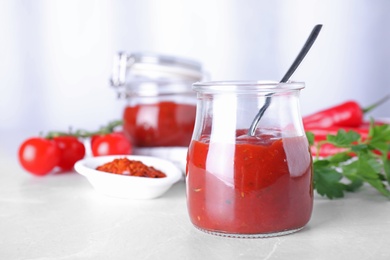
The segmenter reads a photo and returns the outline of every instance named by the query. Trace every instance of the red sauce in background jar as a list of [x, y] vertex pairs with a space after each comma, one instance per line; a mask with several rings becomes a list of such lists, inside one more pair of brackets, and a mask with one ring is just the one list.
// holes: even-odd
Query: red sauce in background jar
[[310, 220], [313, 204], [312, 171], [311, 157], [305, 137], [280, 138], [269, 135], [263, 135], [255, 138], [237, 139], [235, 144], [221, 143], [210, 143], [207, 138], [201, 138], [200, 141], [193, 140], [188, 150], [187, 179], [187, 200], [190, 219], [195, 226], [205, 231], [232, 234], [260, 234], [275, 233], [302, 228]]
[[174, 146], [188, 146], [190, 142], [194, 126], [195, 120], [196, 106], [191, 104], [183, 104], [170, 101], [162, 101], [154, 103], [138, 104], [132, 106], [126, 106], [123, 117], [124, 121], [124, 132], [134, 145], [140, 147], [154, 147], [165, 146], [169, 147]]

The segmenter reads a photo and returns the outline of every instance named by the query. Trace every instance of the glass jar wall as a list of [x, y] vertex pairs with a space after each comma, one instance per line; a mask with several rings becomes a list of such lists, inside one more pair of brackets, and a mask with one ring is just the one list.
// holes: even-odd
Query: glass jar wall
[[117, 89], [120, 96], [126, 99], [126, 104], [123, 114], [123, 132], [133, 145], [135, 154], [150, 155], [161, 157], [172, 160], [184, 169], [186, 152], [191, 139], [195, 120], [196, 106], [196, 93], [191, 89], [192, 83], [203, 80], [205, 75], [199, 62], [193, 60], [170, 56], [147, 53], [120, 53], [116, 56], [111, 84]]
[[[198, 93], [196, 124], [189, 149], [186, 174], [188, 211], [192, 222], [197, 228], [213, 234], [237, 237], [265, 237], [291, 233], [304, 227], [310, 218], [313, 204], [312, 171], [312, 161], [308, 143], [303, 129], [299, 106], [299, 91], [304, 87], [304, 83], [288, 83], [284, 84], [265, 82], [212, 82], [194, 84], [194, 88]], [[251, 134], [249, 129], [257, 113], [266, 102], [268, 96], [271, 102]]]

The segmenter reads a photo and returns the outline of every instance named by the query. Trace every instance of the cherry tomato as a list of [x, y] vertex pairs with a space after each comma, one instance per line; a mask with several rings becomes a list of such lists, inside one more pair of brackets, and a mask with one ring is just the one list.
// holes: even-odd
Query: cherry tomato
[[91, 148], [92, 146], [96, 139], [97, 139], [101, 136], [103, 135], [98, 134], [96, 135], [92, 135], [90, 138], [90, 142]]
[[53, 140], [57, 145], [59, 148], [61, 152], [60, 160], [57, 166], [59, 166], [62, 170], [67, 171], [72, 170], [75, 163], [79, 160], [85, 157], [85, 147], [83, 143], [79, 141], [77, 137], [71, 136], [60, 136], [58, 137], [54, 137]]
[[41, 176], [47, 175], [51, 171], [56, 167], [60, 160], [61, 152], [55, 142], [51, 140], [39, 137], [30, 138], [23, 142], [19, 149], [18, 155], [19, 161], [23, 168], [34, 175]]
[[131, 154], [132, 150], [131, 144], [130, 143], [122, 133], [114, 132], [116, 133], [113, 133], [102, 135], [97, 136], [91, 139], [91, 144], [92, 152], [93, 156], [108, 155], [112, 155]]
[[[107, 135], [105, 134], [94, 134], [96, 135], [92, 135], [90, 138], [90, 142], [91, 148], [93, 144], [96, 139], [102, 136]], [[123, 135], [124, 137], [124, 132], [122, 131], [114, 131], [116, 132], [110, 134], [112, 134], [119, 135]]]

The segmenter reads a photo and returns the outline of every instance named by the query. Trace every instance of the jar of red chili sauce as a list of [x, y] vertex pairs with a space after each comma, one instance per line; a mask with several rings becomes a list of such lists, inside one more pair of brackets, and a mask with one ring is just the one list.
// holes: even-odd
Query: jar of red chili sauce
[[133, 153], [143, 155], [151, 155], [170, 159], [185, 168], [185, 162], [187, 149], [190, 142], [195, 121], [196, 105], [196, 94], [191, 88], [192, 84], [203, 79], [205, 74], [199, 62], [189, 59], [151, 53], [133, 53], [129, 54], [121, 52], [115, 56], [113, 73], [110, 84], [117, 89], [121, 97], [125, 98], [127, 102], [123, 114], [123, 129], [124, 133], [134, 146]]
[[[312, 169], [312, 159], [303, 127], [299, 104], [299, 94], [305, 83], [297, 82], [282, 83], [270, 82], [240, 82], [215, 82], [197, 83], [192, 86], [198, 94], [196, 121], [191, 143], [188, 150], [186, 176], [188, 210], [190, 218], [195, 227], [208, 233], [225, 236], [254, 238], [284, 235], [300, 230], [307, 224], [311, 216], [313, 204]], [[255, 127], [251, 127], [256, 114], [269, 101], [269, 105]]]

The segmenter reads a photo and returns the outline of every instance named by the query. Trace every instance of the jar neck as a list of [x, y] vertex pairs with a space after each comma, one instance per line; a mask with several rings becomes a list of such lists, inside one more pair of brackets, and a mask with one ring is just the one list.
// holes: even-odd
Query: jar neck
[[176, 82], [168, 81], [136, 81], [126, 85], [122, 91], [124, 95], [128, 97], [131, 96], [148, 97], [159, 96], [182, 95], [190, 95], [195, 96], [195, 92], [191, 88], [191, 82], [183, 81], [174, 81]]
[[[208, 135], [214, 135], [213, 140], [224, 139], [227, 135], [231, 141], [235, 139], [237, 131], [245, 132], [249, 134], [251, 126], [259, 111], [267, 102], [267, 98], [270, 98], [270, 102], [259, 122], [254, 129], [255, 136], [259, 133], [279, 133], [284, 137], [303, 136], [304, 132], [300, 110], [299, 100], [300, 88], [280, 88], [276, 91], [272, 92], [276, 88], [256, 89], [252, 89], [246, 92], [241, 90], [246, 87], [239, 86], [241, 91], [224, 89], [220, 91], [215, 89], [208, 91], [203, 89], [197, 93], [198, 102], [197, 105], [198, 108], [196, 126], [196, 132]], [[210, 131], [205, 133], [205, 128]], [[218, 133], [217, 136], [213, 134]]]
[[297, 91], [303, 89], [306, 85], [302, 82], [289, 82], [283, 83], [268, 81], [213, 81], [211, 82], [201, 82], [193, 84], [193, 88], [196, 92], [200, 93], [217, 94], [227, 94], [231, 93], [238, 94], [246, 94], [269, 95], [271, 92], [274, 95]]

